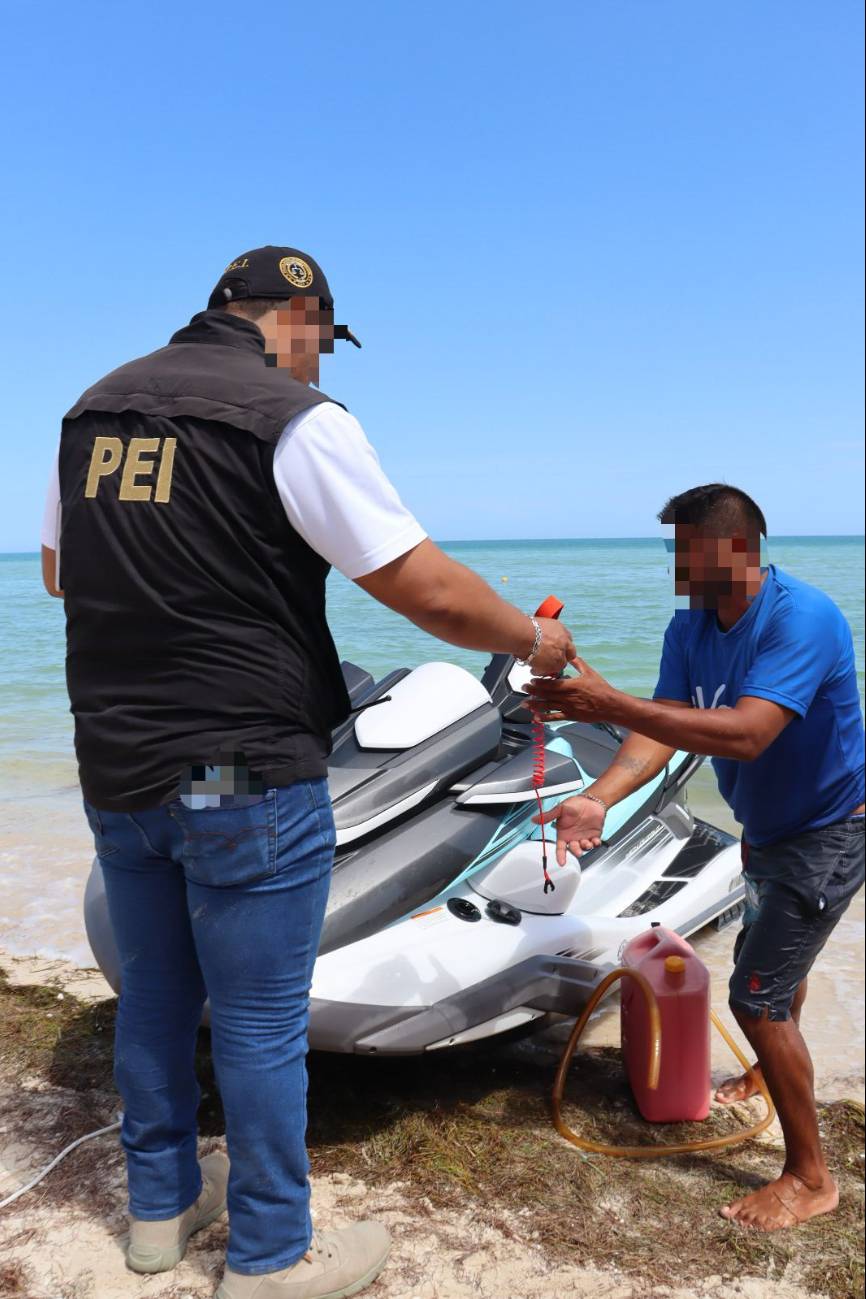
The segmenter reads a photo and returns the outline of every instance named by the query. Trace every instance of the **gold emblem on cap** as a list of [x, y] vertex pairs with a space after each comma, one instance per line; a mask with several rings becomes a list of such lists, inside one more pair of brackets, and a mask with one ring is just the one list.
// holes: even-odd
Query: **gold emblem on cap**
[[279, 269], [282, 275], [295, 287], [301, 289], [309, 287], [312, 283], [314, 276], [311, 267], [299, 257], [292, 256], [282, 258], [279, 263]]

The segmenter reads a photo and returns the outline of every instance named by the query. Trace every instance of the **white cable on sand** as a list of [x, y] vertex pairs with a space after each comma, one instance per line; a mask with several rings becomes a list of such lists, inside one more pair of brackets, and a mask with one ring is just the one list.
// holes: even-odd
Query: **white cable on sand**
[[0, 1209], [3, 1209], [39, 1184], [50, 1171], [71, 1151], [84, 1142], [117, 1129], [121, 1126], [122, 1118], [118, 1118], [115, 1122], [76, 1139], [61, 1151], [38, 1175], [25, 1185], [0, 1201]]

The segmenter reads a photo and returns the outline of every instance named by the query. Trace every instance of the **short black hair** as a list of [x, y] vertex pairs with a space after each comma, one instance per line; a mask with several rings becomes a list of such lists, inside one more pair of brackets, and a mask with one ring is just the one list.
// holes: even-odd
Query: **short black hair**
[[711, 528], [720, 535], [731, 535], [739, 533], [767, 535], [767, 526], [764, 514], [752, 498], [739, 488], [723, 483], [713, 483], [693, 488], [670, 498], [658, 515], [661, 524], [686, 524], [701, 528]]
[[[288, 307], [293, 299], [301, 294], [279, 299], [255, 297], [241, 298], [234, 298], [215, 308], [229, 314], [237, 315], [255, 322], [259, 320], [276, 307]], [[331, 310], [320, 296], [318, 299], [320, 310]]]
[[281, 300], [251, 297], [234, 299], [216, 308], [229, 314], [237, 315], [254, 322], [259, 320], [276, 306], [281, 305]]

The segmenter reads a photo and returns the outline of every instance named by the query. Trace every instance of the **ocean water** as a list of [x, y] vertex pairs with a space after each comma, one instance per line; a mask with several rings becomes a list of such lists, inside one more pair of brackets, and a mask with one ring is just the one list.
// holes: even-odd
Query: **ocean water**
[[[581, 656], [620, 689], [642, 695], [650, 695], [655, 683], [662, 637], [674, 603], [663, 543], [656, 539], [444, 543], [444, 549], [487, 579], [506, 599], [531, 612], [547, 594], [555, 594], [565, 603], [563, 618], [571, 628]], [[76, 776], [64, 675], [64, 620], [62, 603], [44, 594], [37, 555], [0, 555], [0, 799], [42, 797], [75, 787]], [[329, 617], [340, 655], [379, 676], [395, 667], [437, 659], [458, 663], [480, 676], [488, 658], [440, 643], [372, 599], [336, 572], [328, 581]], [[853, 628], [862, 702], [864, 685], [864, 538], [781, 538], [773, 540], [769, 557], [780, 567], [826, 591], [840, 607]]]
[[[64, 620], [62, 602], [49, 598], [42, 590], [38, 555], [0, 555], [0, 942], [31, 951], [45, 948], [80, 957], [86, 954], [80, 924], [80, 888], [92, 848], [80, 806], [64, 675]], [[582, 656], [619, 688], [641, 695], [650, 695], [655, 683], [662, 637], [673, 606], [673, 592], [661, 539], [444, 543], [449, 553], [482, 574], [505, 598], [531, 612], [550, 593], [565, 601], [564, 615]], [[340, 655], [379, 676], [393, 668], [438, 659], [453, 661], [480, 675], [487, 657], [441, 644], [377, 603], [337, 573], [329, 581], [329, 615]], [[838, 603], [853, 628], [862, 703], [864, 684], [864, 538], [778, 538], [771, 541], [770, 558], [782, 568], [822, 588]], [[718, 797], [710, 769], [706, 766], [691, 784], [693, 809], [722, 825], [734, 829], [729, 812]]]

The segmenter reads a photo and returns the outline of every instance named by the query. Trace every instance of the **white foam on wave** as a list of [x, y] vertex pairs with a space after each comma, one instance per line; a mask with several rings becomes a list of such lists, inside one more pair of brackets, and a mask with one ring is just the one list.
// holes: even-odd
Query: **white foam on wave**
[[79, 789], [68, 787], [60, 790], [0, 800], [0, 946], [17, 955], [41, 955], [66, 959], [83, 966], [92, 966], [94, 962], [86, 937], [83, 918], [83, 900], [85, 884], [93, 858], [93, 840], [81, 806]]

